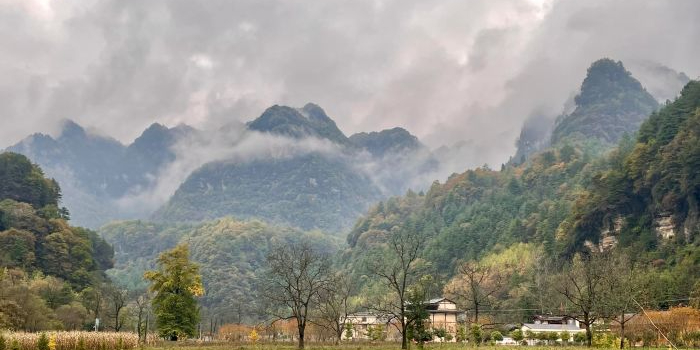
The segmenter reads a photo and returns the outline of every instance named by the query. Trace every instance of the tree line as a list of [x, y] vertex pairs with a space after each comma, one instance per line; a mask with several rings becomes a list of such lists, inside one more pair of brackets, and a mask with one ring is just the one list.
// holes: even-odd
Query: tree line
[[[581, 252], [570, 259], [537, 260], [533, 265], [522, 267], [527, 271], [516, 271], [507, 260], [509, 256], [492, 256], [488, 259], [458, 263], [453, 277], [441, 290], [434, 280], [435, 272], [424, 259], [424, 241], [415, 231], [394, 229], [377, 255], [363, 263], [362, 280], [356, 280], [352, 273], [333, 269], [331, 257], [319, 253], [303, 243], [278, 247], [268, 257], [269, 268], [263, 297], [268, 300], [271, 313], [278, 319], [293, 319], [297, 321], [299, 349], [304, 347], [305, 329], [308, 324], [317, 324], [333, 330], [338, 342], [342, 339], [345, 320], [352, 311], [369, 310], [382, 317], [401, 334], [402, 348], [407, 348], [409, 341], [423, 343], [437, 337], [445, 339], [444, 329], [430, 329], [426, 304], [429, 298], [443, 295], [454, 301], [468, 316], [456, 335], [459, 340], [470, 340], [477, 343], [487, 339], [496, 340], [509, 330], [506, 326], [518, 321], [510, 312], [509, 295], [528, 288], [541, 297], [540, 308], [526, 310], [528, 314], [556, 314], [577, 320], [586, 331], [577, 340], [591, 346], [594, 341], [594, 334], [601, 325], [614, 330], [621, 349], [628, 343], [637, 343], [637, 335], [628, 334], [629, 323], [636, 317], [643, 318], [645, 311], [664, 309], [674, 305], [691, 305], [700, 309], [700, 283], [695, 284], [693, 294], [685, 297], [665, 293], [673, 290], [673, 278], [652, 268], [634, 263], [623, 249]], [[514, 338], [524, 339], [526, 335], [516, 332]], [[534, 262], [520, 261], [526, 265]]]

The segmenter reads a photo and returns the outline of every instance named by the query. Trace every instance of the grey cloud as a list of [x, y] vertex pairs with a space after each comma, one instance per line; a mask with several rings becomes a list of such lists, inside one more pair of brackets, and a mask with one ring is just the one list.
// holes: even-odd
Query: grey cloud
[[263, 0], [223, 1], [152, 0], [148, 1], [93, 0], [80, 2], [7, 0], [0, 5], [0, 29], [14, 34], [0, 37], [0, 108], [2, 148], [35, 131], [50, 131], [62, 118], [70, 118], [128, 143], [155, 120], [170, 126], [183, 122], [201, 128], [214, 128], [227, 123], [251, 120], [272, 104], [301, 105], [311, 101], [323, 106], [347, 134], [402, 125], [432, 147], [461, 143], [453, 164], [455, 171], [488, 163], [495, 167], [514, 153], [514, 143], [525, 120], [535, 112], [555, 116], [578, 87], [590, 62], [604, 56], [622, 60], [648, 60], [686, 73], [692, 78], [700, 74], [699, 22], [700, 4], [696, 1], [600, 1], [500, 0], [496, 1], [352, 0], [294, 2]]

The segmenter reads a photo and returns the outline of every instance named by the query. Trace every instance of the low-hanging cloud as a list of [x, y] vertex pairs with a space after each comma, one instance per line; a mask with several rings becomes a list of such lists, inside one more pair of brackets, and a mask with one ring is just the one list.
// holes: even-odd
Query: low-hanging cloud
[[190, 174], [205, 164], [215, 162], [224, 162], [242, 164], [257, 160], [284, 159], [311, 153], [322, 154], [329, 157], [344, 157], [343, 153], [339, 146], [327, 140], [310, 137], [301, 139], [296, 139], [278, 135], [247, 130], [244, 125], [235, 125], [208, 132], [195, 132], [188, 136], [177, 141], [171, 148], [175, 156], [174, 161], [165, 164], [154, 176], [154, 180], [151, 187], [145, 188], [133, 188], [126, 194], [115, 201], [118, 211], [127, 217], [141, 217], [155, 211], [169, 199]]
[[656, 62], [696, 78], [700, 72], [700, 46], [696, 45], [700, 34], [700, 2], [689, 0], [666, 2], [651, 1], [451, 0], [319, 0], [304, 2], [261, 0], [223, 1], [156, 0], [148, 1], [91, 0], [79, 1], [3, 0], [0, 4], [0, 30], [13, 34], [0, 37], [0, 107], [2, 148], [33, 132], [50, 131], [63, 118], [73, 119], [83, 125], [105, 131], [127, 143], [155, 120], [167, 125], [182, 123], [205, 129], [231, 122], [251, 120], [272, 104], [302, 105], [311, 100], [324, 107], [346, 133], [404, 126], [433, 148], [458, 144], [453, 169], [458, 170], [483, 164], [498, 165], [514, 153], [514, 143], [525, 120], [535, 112], [556, 116], [575, 92], [591, 62], [601, 57]]

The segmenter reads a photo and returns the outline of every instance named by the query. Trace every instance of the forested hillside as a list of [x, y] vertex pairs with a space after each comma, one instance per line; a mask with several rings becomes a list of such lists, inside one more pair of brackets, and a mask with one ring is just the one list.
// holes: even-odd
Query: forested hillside
[[[81, 293], [88, 293], [94, 287], [102, 284], [105, 280], [104, 271], [112, 267], [113, 252], [111, 247], [93, 231], [68, 225], [68, 211], [60, 205], [61, 191], [57, 181], [44, 177], [42, 170], [22, 155], [8, 152], [0, 154], [0, 248], [0, 296], [0, 328], [36, 330], [60, 327], [83, 327], [82, 322], [89, 312], [79, 301]], [[80, 321], [75, 320], [74, 314], [83, 315]]]
[[[347, 239], [349, 246], [343, 255], [345, 266], [362, 275], [362, 261], [376, 260], [387, 239], [398, 232], [414, 232], [425, 239], [423, 256], [435, 277], [438, 289], [446, 286], [445, 293], [450, 293], [462, 262], [477, 261], [500, 272], [500, 281], [507, 281], [488, 305], [527, 310], [552, 310], [560, 306], [543, 301], [552, 291], [541, 278], [547, 276], [553, 261], [568, 261], [578, 252], [590, 253], [610, 250], [614, 247], [639, 268], [638, 276], [644, 276], [644, 296], [651, 307], [668, 306], [671, 299], [682, 305], [700, 278], [697, 267], [700, 262], [698, 214], [700, 159], [700, 82], [692, 81], [683, 90], [679, 98], [651, 115], [642, 126], [636, 138], [624, 137], [616, 149], [601, 154], [599, 143], [582, 142], [578, 137], [559, 140], [556, 146], [541, 151], [524, 164], [504, 166], [500, 171], [480, 168], [451, 176], [444, 184], [436, 182], [424, 195], [412, 193], [380, 202], [359, 220]], [[602, 103], [612, 102], [601, 95]], [[492, 275], [485, 283], [494, 283]]]
[[137, 221], [115, 222], [102, 228], [99, 233], [109, 242], [114, 245], [116, 266], [109, 273], [112, 278], [132, 290], [144, 289], [146, 285], [142, 277], [144, 272], [154, 267], [155, 260], [159, 253], [173, 247], [179, 243], [188, 243], [192, 260], [200, 264], [206, 294], [201, 300], [203, 315], [228, 322], [256, 322], [265, 319], [264, 308], [260, 303], [258, 280], [265, 269], [266, 256], [273, 246], [302, 241], [308, 242], [316, 249], [327, 252], [335, 252], [341, 242], [337, 239], [320, 232], [304, 232], [293, 229], [273, 226], [257, 221], [240, 221], [230, 218], [224, 218], [194, 225], [168, 225]]
[[623, 245], [636, 245], [641, 250], [657, 249], [663, 251], [693, 247], [698, 245], [697, 237], [700, 230], [698, 204], [700, 197], [700, 105], [700, 82], [692, 81], [683, 90], [680, 97], [649, 117], [641, 127], [636, 142], [623, 142], [607, 160], [608, 164], [605, 170], [595, 174], [590, 185], [577, 203], [567, 223], [566, 229], [571, 233], [569, 246], [576, 248], [586, 239], [599, 240], [601, 231], [618, 238]]
[[355, 218], [365, 211], [369, 203], [381, 199], [381, 193], [370, 178], [352, 168], [346, 159], [318, 153], [282, 159], [257, 160], [241, 164], [231, 163], [210, 163], [194, 172], [180, 187], [166, 205], [153, 215], [156, 221], [201, 221], [232, 215], [242, 219], [259, 218], [275, 223], [289, 225], [307, 230], [320, 228], [328, 231], [339, 232], [344, 228], [351, 226]]

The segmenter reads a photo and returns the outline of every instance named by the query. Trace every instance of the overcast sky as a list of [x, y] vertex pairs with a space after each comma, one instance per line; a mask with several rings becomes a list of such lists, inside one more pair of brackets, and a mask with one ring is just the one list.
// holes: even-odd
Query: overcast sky
[[212, 128], [230, 121], [249, 121], [273, 103], [302, 107], [308, 101], [321, 105], [346, 134], [403, 126], [433, 147], [464, 141], [474, 149], [474, 158], [464, 164], [499, 164], [515, 151], [513, 145], [523, 121], [533, 113], [556, 114], [577, 89], [590, 62], [600, 57], [654, 61], [697, 78], [700, 73], [700, 1], [658, 1], [440, 0], [337, 0], [300, 1], [230, 0], [130, 0], [0, 0], [0, 93], [0, 148], [11, 145], [31, 132], [54, 132], [60, 120], [68, 118], [128, 144], [153, 121], [172, 126], [182, 122], [200, 128]]

